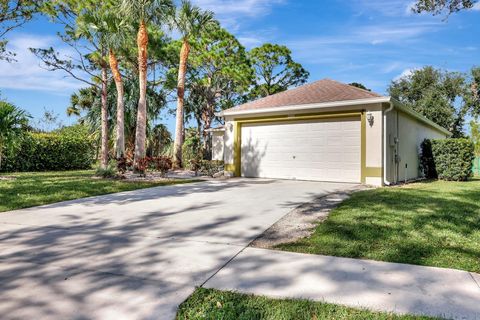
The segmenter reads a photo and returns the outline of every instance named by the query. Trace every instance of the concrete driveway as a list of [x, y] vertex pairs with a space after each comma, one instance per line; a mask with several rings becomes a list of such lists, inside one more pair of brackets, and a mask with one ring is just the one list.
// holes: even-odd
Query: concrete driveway
[[2, 319], [173, 319], [177, 306], [191, 294], [196, 286], [202, 285], [261, 233], [296, 206], [317, 196], [351, 187], [346, 184], [294, 181], [242, 180], [200, 182], [193, 184], [154, 188], [90, 198], [5, 213], [0, 213], [0, 312]]

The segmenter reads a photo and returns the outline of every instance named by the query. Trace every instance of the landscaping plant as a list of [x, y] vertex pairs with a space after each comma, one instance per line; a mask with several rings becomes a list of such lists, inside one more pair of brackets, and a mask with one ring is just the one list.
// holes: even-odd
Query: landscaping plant
[[171, 170], [173, 166], [173, 162], [171, 158], [167, 156], [160, 156], [158, 157], [154, 157], [153, 160], [156, 170], [159, 171], [162, 177], [165, 177], [169, 170]]
[[439, 140], [425, 140], [421, 146], [422, 150], [421, 155], [421, 163], [424, 173], [427, 178], [438, 178], [442, 180], [465, 181], [472, 176], [473, 161], [475, 157], [474, 150], [474, 143], [469, 139], [441, 139]]
[[95, 149], [93, 140], [85, 127], [79, 125], [68, 127], [61, 130], [49, 133], [43, 133], [25, 132], [13, 148], [5, 154], [5, 159], [4, 164], [0, 170], [8, 172], [19, 171], [53, 171], [68, 170], [91, 169], [95, 159]]
[[0, 101], [0, 170], [2, 170], [2, 163], [3, 155], [4, 151], [11, 151], [19, 140], [19, 137], [24, 133], [23, 129], [28, 123], [28, 117], [29, 117], [25, 111], [19, 109], [12, 104], [4, 101]]
[[111, 161], [110, 161], [106, 167], [102, 166], [103, 165], [98, 166], [95, 172], [95, 175], [99, 177], [107, 179], [110, 178], [116, 178], [117, 176], [117, 165], [115, 162]]

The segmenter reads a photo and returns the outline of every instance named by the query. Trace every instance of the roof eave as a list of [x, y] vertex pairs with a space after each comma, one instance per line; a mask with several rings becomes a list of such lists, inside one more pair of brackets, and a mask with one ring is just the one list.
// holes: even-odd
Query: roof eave
[[309, 104], [295, 105], [280, 107], [275, 107], [258, 109], [242, 110], [227, 110], [214, 114], [218, 117], [241, 115], [259, 114], [275, 112], [282, 112], [299, 111], [332, 107], [343, 106], [352, 106], [365, 104], [384, 103], [390, 103], [390, 97], [376, 97], [374, 98], [361, 99], [337, 101], [321, 103]]

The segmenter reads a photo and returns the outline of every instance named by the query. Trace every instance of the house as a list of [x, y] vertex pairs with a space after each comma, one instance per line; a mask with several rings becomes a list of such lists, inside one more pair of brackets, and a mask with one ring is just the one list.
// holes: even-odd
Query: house
[[225, 110], [216, 115], [224, 119], [225, 125], [212, 133], [214, 145], [214, 159], [224, 159], [226, 170], [233, 172], [235, 176], [361, 183], [378, 186], [391, 184], [420, 177], [419, 162], [420, 143], [426, 138], [445, 138], [451, 136], [448, 131], [391, 98], [328, 79], [324, 79]]

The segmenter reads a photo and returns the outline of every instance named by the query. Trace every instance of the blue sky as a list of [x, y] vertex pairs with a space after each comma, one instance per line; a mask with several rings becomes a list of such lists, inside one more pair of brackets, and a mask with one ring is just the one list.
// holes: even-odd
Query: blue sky
[[[293, 57], [311, 72], [310, 81], [326, 78], [347, 82], [360, 82], [378, 93], [385, 94], [390, 81], [416, 68], [429, 65], [453, 71], [467, 72], [473, 65], [480, 65], [480, 42], [478, 38], [480, 27], [480, 2], [473, 9], [450, 16], [447, 21], [442, 16], [433, 17], [427, 14], [415, 15], [410, 13], [411, 1], [395, 0], [353, 0], [349, 1], [333, 0], [193, 0], [202, 7], [214, 11], [224, 27], [237, 36], [246, 47], [251, 48], [269, 42], [287, 45], [293, 52]], [[29, 47], [53, 47], [68, 54], [69, 50], [55, 36], [60, 27], [42, 19], [37, 19], [9, 35], [11, 49], [17, 52], [18, 63], [0, 62], [0, 89], [2, 97], [10, 100], [36, 117], [40, 117], [45, 109], [52, 110], [59, 114], [65, 124], [73, 123], [77, 119], [67, 117], [65, 112], [71, 94], [83, 84], [67, 77], [61, 72], [49, 72], [41, 68], [39, 61], [28, 51]], [[173, 131], [174, 119], [164, 114], [162, 121]]]

